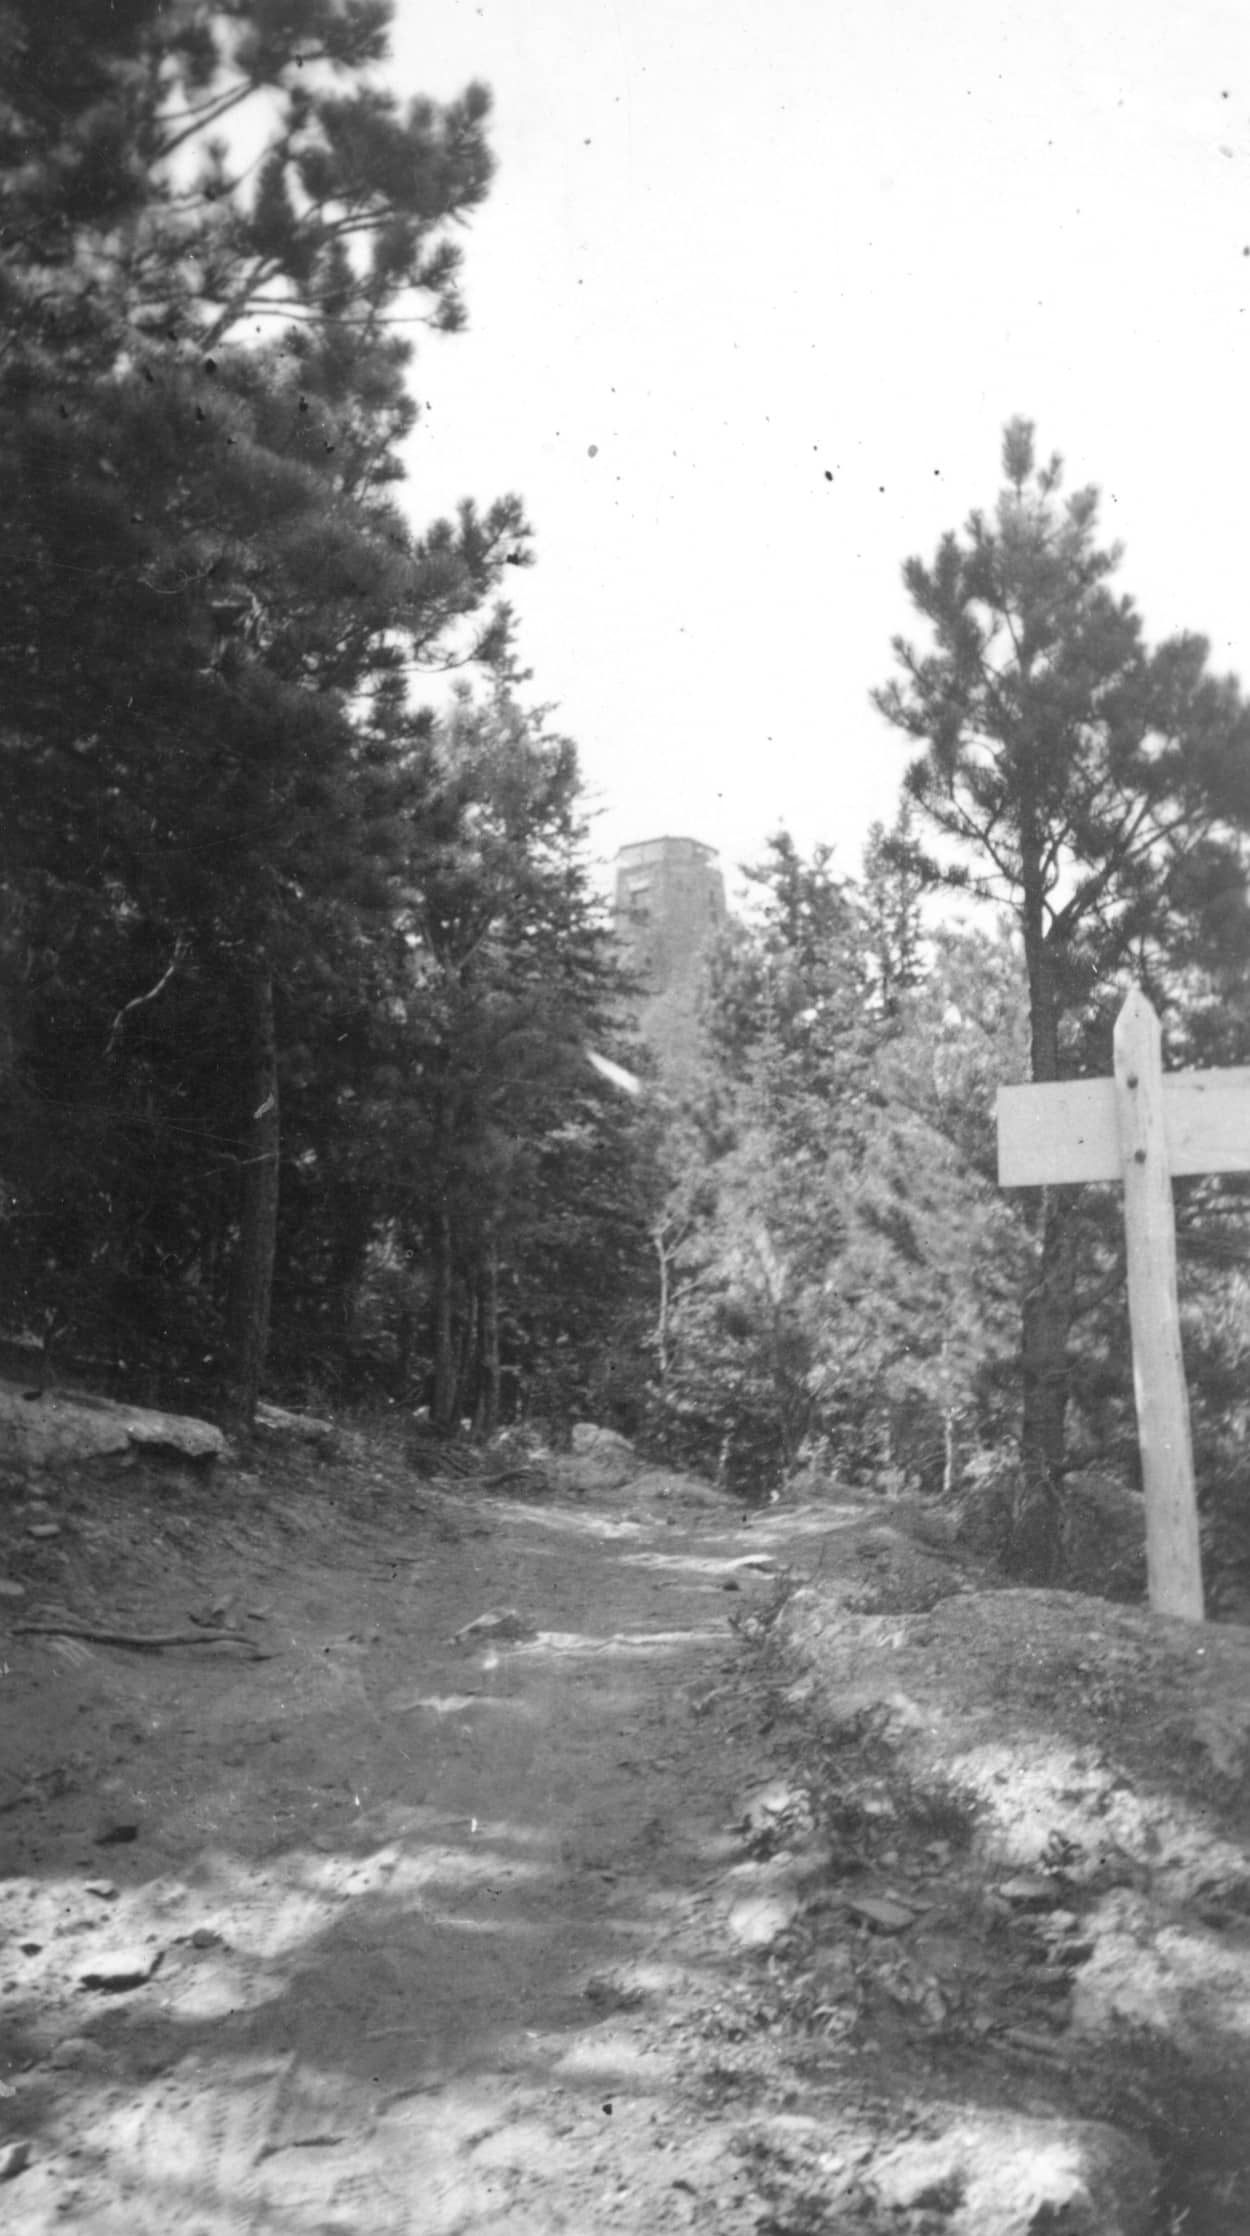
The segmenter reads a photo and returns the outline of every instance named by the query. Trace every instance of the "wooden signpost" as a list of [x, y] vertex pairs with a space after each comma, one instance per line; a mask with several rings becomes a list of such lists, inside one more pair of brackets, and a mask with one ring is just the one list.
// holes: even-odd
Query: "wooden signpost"
[[1114, 1032], [1114, 1078], [999, 1088], [998, 1099], [999, 1181], [1009, 1187], [1115, 1180], [1123, 1184], [1134, 1383], [1145, 1499], [1149, 1596], [1155, 1610], [1201, 1622], [1204, 1605], [1187, 1393], [1180, 1342], [1171, 1176], [1250, 1170], [1250, 1068], [1162, 1073], [1159, 1020], [1144, 993], [1134, 990], [1123, 1004]]

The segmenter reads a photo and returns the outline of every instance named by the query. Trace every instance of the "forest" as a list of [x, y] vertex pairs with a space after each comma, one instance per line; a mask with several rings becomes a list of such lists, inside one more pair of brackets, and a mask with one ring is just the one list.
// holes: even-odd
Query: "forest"
[[[1115, 1011], [1136, 983], [1161, 1012], [1170, 1065], [1250, 1062], [1250, 709], [1197, 634], [1149, 644], [1090, 488], [1071, 492], [1025, 418], [1002, 430], [1000, 495], [903, 570], [916, 635], [882, 647], [874, 714], [899, 746], [899, 810], [852, 869], [777, 832], [749, 871], [750, 897], [708, 951], [693, 1064], [676, 1092], [636, 1034], [637, 999], [594, 878], [578, 749], [531, 690], [506, 589], [532, 554], [522, 498], [466, 495], [454, 518], [413, 524], [401, 453], [415, 422], [413, 329], [454, 336], [465, 320], [462, 230], [492, 188], [491, 95], [474, 83], [449, 105], [384, 89], [390, 0], [224, 0], [212, 5], [0, 7], [0, 570], [0, 1217], [0, 1323], [97, 1388], [249, 1426], [261, 1395], [332, 1411], [398, 1408], [447, 1435], [598, 1421], [756, 1501], [787, 1480], [866, 1482], [981, 1506], [1015, 1573], [1042, 1582], [1063, 1574], [1067, 1486], [1091, 1474], [1134, 1488], [1137, 1466], [1119, 1207], [1111, 1188], [997, 1189], [994, 1088], [1107, 1072]], [[1247, 1400], [1250, 1192], [1234, 1180], [1177, 1184], [1184, 1332], [1204, 1526], [1217, 1575], [1250, 1551]], [[641, 1074], [641, 1094], [618, 1092], [587, 1051]]]

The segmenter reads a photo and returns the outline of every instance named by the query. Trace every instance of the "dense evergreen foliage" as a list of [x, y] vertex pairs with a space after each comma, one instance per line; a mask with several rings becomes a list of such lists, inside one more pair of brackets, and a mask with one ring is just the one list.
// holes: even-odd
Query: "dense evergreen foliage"
[[731, 926], [710, 960], [706, 1007], [708, 1062], [704, 1088], [688, 1112], [685, 1153], [667, 1210], [671, 1261], [660, 1412], [670, 1438], [743, 1488], [761, 1490], [803, 1461], [830, 1465], [839, 1476], [948, 1486], [998, 1423], [1011, 1320], [1004, 1306], [1019, 1248], [1017, 1224], [992, 1187], [983, 1088], [1019, 985], [1014, 950], [1000, 938], [949, 932], [922, 977], [913, 897], [895, 870], [880, 876], [884, 845], [878, 833], [862, 886], [836, 879], [826, 848], [805, 863], [784, 834], [752, 875], [761, 904], [750, 921]]
[[487, 714], [422, 717], [413, 689], [423, 667], [509, 671], [504, 567], [526, 561], [526, 522], [514, 497], [415, 533], [394, 495], [415, 410], [407, 387], [411, 324], [461, 325], [459, 226], [488, 189], [487, 93], [400, 107], [378, 80], [390, 10], [376, 0], [289, 0], [47, 11], [21, 2], [0, 10], [6, 92], [0, 134], [6, 196], [0, 282], [9, 340], [0, 368], [0, 655], [5, 1080], [0, 1130], [7, 1203], [4, 1289], [9, 1324], [57, 1316], [74, 1351], [152, 1389], [197, 1384], [242, 1419], [253, 1411], [270, 1342], [287, 1381], [351, 1387], [357, 1298], [382, 1238], [456, 1253], [434, 1282], [432, 1342], [413, 1332], [410, 1297], [386, 1368], [405, 1386], [433, 1374], [438, 1413], [454, 1410], [446, 1285], [487, 1298], [476, 1375], [494, 1416], [506, 1348], [499, 1284], [515, 1274], [521, 1196], [531, 1244], [567, 1282], [574, 1250], [560, 1225], [566, 1189], [590, 1206], [570, 1127], [617, 1138], [580, 1047], [603, 1023], [608, 966], [577, 857], [575, 756], [498, 693]]

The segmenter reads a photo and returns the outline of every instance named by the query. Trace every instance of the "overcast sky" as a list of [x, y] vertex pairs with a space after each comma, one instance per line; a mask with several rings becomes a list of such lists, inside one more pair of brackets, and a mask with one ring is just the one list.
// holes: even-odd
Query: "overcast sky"
[[1136, 596], [1152, 639], [1184, 626], [1209, 636], [1215, 665], [1250, 680], [1250, 18], [1239, 0], [689, 0], [396, 0], [396, 89], [447, 97], [475, 75], [493, 87], [498, 181], [465, 237], [468, 333], [424, 344], [414, 376], [424, 415], [411, 447], [408, 498], [418, 524], [467, 495], [522, 494], [536, 531], [537, 566], [513, 581], [531, 687], [577, 740], [594, 804], [596, 853], [660, 832], [689, 833], [721, 848], [728, 871], [783, 823], [804, 846], [827, 839], [851, 872], [870, 821], [892, 816], [906, 752], [868, 702], [891, 668], [890, 636], [911, 626], [899, 568], [997, 493], [1001, 426], [1015, 413], [1036, 419], [1041, 450], [1064, 453], [1070, 487], [1100, 485], [1105, 533], [1127, 547], [1120, 584]]

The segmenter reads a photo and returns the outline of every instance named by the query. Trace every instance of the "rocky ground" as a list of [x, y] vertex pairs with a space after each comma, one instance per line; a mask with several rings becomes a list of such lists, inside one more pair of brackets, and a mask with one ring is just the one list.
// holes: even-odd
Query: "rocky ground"
[[78, 2225], [106, 2236], [495, 2236], [610, 2230], [955, 2236], [1237, 2236], [1250, 2224], [1249, 1630], [1176, 1624], [1087, 1596], [1003, 1590], [921, 1509], [824, 1497], [744, 1515], [705, 1487], [601, 1449], [475, 1481], [431, 1477], [428, 1457], [363, 1433], [297, 1439], [276, 1429], [245, 1462], [132, 1437], [78, 1461], [65, 1443], [13, 1445], [0, 1507], [0, 2215], [16, 2236]]

